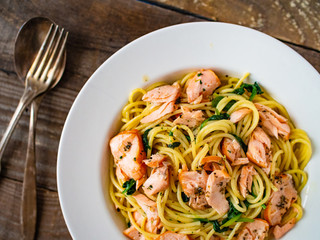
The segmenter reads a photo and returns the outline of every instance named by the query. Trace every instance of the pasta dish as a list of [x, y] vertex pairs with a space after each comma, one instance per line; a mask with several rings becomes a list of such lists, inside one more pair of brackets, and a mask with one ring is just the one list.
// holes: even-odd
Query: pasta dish
[[158, 239], [209, 240], [236, 239], [240, 240], [281, 238], [303, 217], [300, 194], [307, 182], [307, 174], [304, 170], [312, 154], [310, 140], [304, 131], [295, 127], [284, 107], [274, 99], [256, 82], [252, 84], [247, 82], [249, 72], [239, 79], [225, 75], [221, 76], [209, 69], [202, 69], [188, 74], [171, 84], [160, 82], [155, 83], [145, 89], [137, 88], [130, 93], [128, 102], [121, 111], [122, 126], [118, 134], [109, 141], [112, 157], [110, 163], [110, 180], [109, 192], [116, 209], [124, 218], [128, 226], [122, 233], [130, 239]]

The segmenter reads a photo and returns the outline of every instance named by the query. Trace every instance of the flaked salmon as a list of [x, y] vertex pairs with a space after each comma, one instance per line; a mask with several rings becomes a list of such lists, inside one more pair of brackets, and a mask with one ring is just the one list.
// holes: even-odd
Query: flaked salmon
[[268, 175], [270, 171], [270, 163], [272, 155], [271, 146], [271, 141], [267, 134], [259, 127], [257, 127], [253, 132], [250, 139], [248, 146], [247, 156], [249, 160], [261, 167], [265, 169], [263, 169]]
[[236, 159], [241, 158], [241, 147], [237, 140], [224, 137], [221, 144], [221, 150], [222, 152], [231, 163], [233, 163]]
[[288, 124], [288, 120], [286, 118], [279, 114], [269, 107], [266, 106], [258, 103], [255, 103], [255, 105], [258, 110], [262, 127], [268, 134], [277, 138], [277, 140], [279, 135], [283, 137], [284, 139], [288, 140], [289, 138], [290, 132], [290, 128]]
[[145, 176], [146, 172], [146, 165], [141, 161], [145, 159], [146, 155], [144, 151], [142, 140], [138, 130], [134, 129], [130, 130], [121, 132], [110, 140], [110, 148], [116, 164], [126, 176], [135, 180], [141, 179]]
[[232, 166], [243, 165], [248, 164], [249, 163], [249, 159], [247, 158], [238, 158], [233, 162], [231, 164]]
[[212, 94], [215, 89], [221, 85], [220, 79], [217, 76], [212, 70], [199, 70], [193, 78], [189, 79], [187, 84], [188, 84], [186, 91], [188, 98], [188, 102], [190, 103], [197, 104], [205, 100]]
[[174, 102], [165, 102], [157, 109], [146, 116], [139, 121], [142, 123], [146, 123], [153, 122], [163, 117], [164, 116], [173, 112], [176, 110], [176, 106]]
[[158, 238], [155, 239], [158, 240], [191, 240], [191, 239], [188, 235], [184, 234], [175, 233], [170, 231], [166, 231], [166, 232], [161, 234]]
[[148, 166], [152, 168], [154, 168], [162, 166], [162, 162], [166, 160], [166, 156], [162, 154], [158, 153], [152, 155], [151, 154], [150, 159], [143, 160], [144, 163]]
[[250, 222], [244, 225], [244, 227], [238, 235], [237, 238], [237, 240], [263, 240], [268, 236], [269, 226], [269, 225], [265, 220], [256, 218], [258, 219], [254, 219], [254, 222]]
[[250, 194], [252, 190], [252, 186], [253, 176], [257, 174], [257, 173], [254, 168], [254, 166], [250, 164], [251, 165], [246, 165], [242, 167], [240, 175], [239, 182], [240, 191], [241, 195], [245, 198], [246, 198], [249, 192]]
[[289, 174], [282, 174], [275, 177], [274, 184], [278, 191], [273, 191], [271, 195], [268, 203], [264, 212], [264, 217], [272, 226], [280, 224], [283, 216], [291, 206], [291, 204], [297, 200], [297, 192], [295, 188], [292, 180], [292, 176]]
[[123, 231], [123, 234], [127, 237], [132, 240], [145, 240], [144, 236], [133, 226], [132, 226], [128, 228]]
[[230, 117], [230, 121], [234, 123], [236, 123], [240, 121], [242, 119], [248, 114], [251, 112], [252, 112], [252, 110], [248, 108], [241, 108], [241, 109], [234, 111], [236, 112], [231, 113]]
[[208, 177], [207, 173], [203, 170], [202, 170], [201, 174], [196, 171], [181, 171], [179, 175], [179, 181], [183, 191], [189, 198], [189, 205], [194, 208], [197, 209], [205, 209], [208, 204], [207, 203], [205, 196], [206, 189], [206, 185]]
[[223, 215], [228, 212], [229, 208], [229, 204], [225, 196], [225, 189], [227, 184], [230, 180], [231, 178], [227, 172], [223, 170], [214, 170], [209, 176], [207, 182], [206, 188], [206, 192], [205, 196], [207, 201], [209, 205], [215, 209], [218, 213], [219, 215]]
[[200, 168], [201, 168], [207, 171], [222, 170], [226, 169], [225, 168], [225, 163], [223, 159], [221, 157], [217, 156], [207, 156], [200, 160]]
[[189, 108], [182, 106], [181, 105], [182, 113], [179, 117], [178, 117], [175, 119], [173, 123], [176, 125], [180, 124], [185, 125], [191, 128], [198, 126], [199, 124], [205, 120], [205, 119], [201, 110], [190, 110]]
[[295, 222], [296, 222], [295, 218], [292, 219], [288, 222], [282, 226], [276, 225], [273, 230], [273, 235], [274, 233], [275, 239], [279, 240], [277, 239], [279, 239], [283, 236], [295, 226]]
[[130, 179], [121, 169], [117, 164], [116, 169], [116, 173], [117, 179], [119, 179], [124, 182], [129, 180]]
[[160, 219], [158, 213], [157, 206], [156, 202], [153, 201], [144, 195], [139, 193], [140, 194], [133, 195], [133, 196], [136, 200], [138, 204], [142, 209], [145, 213], [149, 221], [150, 219], [156, 227], [157, 226], [160, 224]]
[[177, 83], [172, 84], [174, 85], [167, 85], [158, 87], [151, 90], [146, 93], [142, 98], [143, 101], [150, 102], [158, 103], [175, 102], [180, 95], [180, 85]]
[[[157, 226], [153, 224], [153, 221], [149, 219], [147, 219], [145, 225], [145, 231], [156, 234], [160, 228], [161, 226], [161, 224], [158, 224]], [[143, 217], [138, 211], [134, 211], [136, 212], [133, 212], [133, 217], [136, 222], [141, 228], [142, 225]]]
[[149, 178], [144, 183], [142, 188], [147, 195], [152, 195], [157, 193], [161, 191], [163, 191], [169, 187], [169, 172], [168, 165], [163, 165], [162, 167], [158, 167], [152, 170], [152, 172]]

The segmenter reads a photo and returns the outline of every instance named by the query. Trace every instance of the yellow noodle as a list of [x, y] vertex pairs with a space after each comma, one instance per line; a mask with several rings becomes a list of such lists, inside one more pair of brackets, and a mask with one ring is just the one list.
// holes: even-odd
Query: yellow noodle
[[[173, 231], [179, 233], [187, 234], [195, 240], [209, 240], [213, 236], [218, 236], [222, 239], [235, 239], [245, 223], [235, 222], [224, 232], [216, 232], [212, 222], [216, 221], [221, 224], [222, 220], [226, 219], [227, 214], [220, 215], [211, 207], [201, 210], [192, 208], [189, 204], [188, 199], [183, 198], [183, 191], [179, 181], [179, 173], [186, 170], [193, 171], [201, 170], [200, 161], [207, 156], [218, 156], [223, 157], [225, 168], [231, 179], [227, 184], [225, 195], [229, 198], [234, 208], [244, 217], [253, 219], [258, 217], [263, 218], [263, 211], [273, 191], [278, 191], [273, 182], [275, 176], [282, 173], [291, 174], [296, 189], [300, 193], [307, 183], [308, 176], [304, 169], [311, 158], [312, 152], [310, 140], [305, 131], [295, 128], [286, 109], [266, 92], [256, 96], [250, 101], [251, 92], [246, 92], [241, 95], [234, 94], [234, 90], [240, 87], [249, 76], [246, 72], [240, 79], [226, 76], [219, 76], [222, 84], [209, 99], [218, 97], [222, 98], [214, 108], [209, 101], [189, 105], [186, 91], [189, 79], [197, 75], [197, 71], [186, 74], [183, 78], [176, 81], [181, 87], [180, 103], [176, 103], [176, 110], [153, 122], [141, 124], [140, 120], [161, 106], [142, 101], [143, 94], [155, 88], [167, 84], [163, 82], [157, 82], [144, 89], [140, 88], [135, 89], [129, 94], [128, 102], [121, 111], [121, 120], [123, 124], [120, 131], [137, 129], [151, 147], [146, 149], [146, 159], [150, 158], [152, 154], [157, 153], [165, 155], [170, 164], [169, 188], [155, 195], [147, 197], [156, 203], [158, 214], [163, 226], [155, 233], [151, 233], [146, 230], [148, 222], [147, 215], [139, 205], [133, 196], [122, 193], [124, 180], [119, 179], [116, 175], [116, 164], [110, 160], [109, 173], [110, 177], [109, 194], [114, 205], [120, 214], [124, 217], [125, 221], [133, 226], [147, 239], [153, 240], [166, 231]], [[253, 103], [258, 103], [268, 106], [286, 118], [291, 129], [289, 139], [285, 140], [281, 137], [277, 138], [270, 136], [272, 147], [272, 158], [270, 170], [268, 176], [261, 167], [254, 165], [257, 174], [253, 176], [252, 188], [245, 199], [240, 192], [239, 182], [242, 166], [234, 166], [226, 159], [221, 150], [221, 143], [224, 138], [229, 138], [237, 141], [235, 135], [242, 139], [247, 146], [252, 133], [259, 124], [259, 112]], [[200, 110], [206, 119], [223, 112], [229, 115], [242, 108], [247, 108], [252, 111], [236, 124], [227, 119], [208, 121], [201, 126], [191, 128], [185, 125], [177, 125], [173, 122], [177, 115], [182, 115], [181, 105], [195, 111]], [[297, 200], [291, 207], [282, 219], [283, 224], [294, 218], [299, 221], [303, 215], [300, 195]], [[141, 222], [137, 223], [132, 215], [137, 210], [142, 216]], [[241, 150], [241, 157], [246, 157], [245, 151]], [[136, 193], [144, 194], [143, 190], [139, 188]], [[179, 142], [179, 146], [172, 146], [174, 142]], [[151, 174], [152, 169], [148, 168], [147, 175]]]

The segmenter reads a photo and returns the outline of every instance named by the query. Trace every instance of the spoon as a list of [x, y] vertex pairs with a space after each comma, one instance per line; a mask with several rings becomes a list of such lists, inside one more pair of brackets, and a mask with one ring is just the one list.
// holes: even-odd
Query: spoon
[[[22, 239], [34, 239], [37, 213], [36, 208], [36, 181], [35, 146], [35, 128], [39, 106], [46, 92], [34, 99], [31, 105], [28, 144], [26, 159], [22, 194], [21, 213], [21, 225]], [[17, 75], [23, 82], [42, 44], [50, 27], [53, 22], [49, 19], [41, 17], [37, 17], [29, 20], [21, 27], [16, 38], [14, 56], [15, 67]], [[58, 69], [55, 74], [53, 82], [48, 91], [54, 87], [58, 83], [61, 78], [65, 68], [66, 58], [66, 52], [64, 51], [63, 59], [58, 67]]]

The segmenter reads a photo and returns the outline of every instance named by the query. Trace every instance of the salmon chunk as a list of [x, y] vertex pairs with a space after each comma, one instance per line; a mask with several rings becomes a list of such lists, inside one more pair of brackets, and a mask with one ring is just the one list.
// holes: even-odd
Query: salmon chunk
[[164, 165], [161, 167], [159, 167], [152, 170], [152, 172], [150, 176], [145, 182], [142, 188], [147, 195], [152, 195], [157, 193], [161, 191], [163, 191], [169, 187], [169, 172], [168, 165]]
[[270, 171], [270, 163], [272, 155], [271, 148], [271, 141], [267, 134], [259, 127], [257, 127], [253, 132], [250, 139], [248, 146], [247, 156], [249, 160], [261, 167], [265, 170], [268, 175]]
[[250, 108], [242, 108], [238, 110], [237, 110], [230, 115], [230, 121], [234, 123], [236, 123], [240, 121], [242, 119], [253, 110], [249, 109]]
[[252, 193], [251, 192], [252, 186], [253, 176], [257, 174], [257, 173], [254, 168], [253, 165], [247, 165], [242, 167], [240, 175], [239, 184], [241, 194], [245, 199], [247, 196], [248, 192]]
[[[161, 224], [155, 225], [154, 225], [152, 220], [148, 219], [147, 220], [145, 224], [145, 231], [152, 233], [154, 233], [156, 234], [162, 225]], [[133, 217], [135, 221], [141, 228], [142, 225], [143, 217], [138, 211], [134, 211], [136, 212], [133, 212]]]
[[233, 163], [236, 159], [241, 158], [241, 147], [237, 140], [233, 139], [233, 140], [229, 138], [225, 137], [226, 138], [223, 138], [221, 145], [221, 150], [222, 152], [231, 163]]
[[132, 240], [145, 240], [144, 236], [133, 226], [132, 226], [128, 228], [123, 231], [123, 234], [127, 237]]
[[233, 162], [231, 164], [232, 166], [243, 165], [250, 163], [249, 162], [248, 158], [238, 158]]
[[140, 120], [141, 123], [146, 123], [153, 122], [163, 117], [164, 116], [173, 112], [176, 110], [176, 107], [174, 102], [167, 102], [165, 103], [164, 103], [156, 110], [152, 112], [151, 113]]
[[180, 124], [185, 125], [191, 128], [198, 126], [201, 122], [205, 120], [205, 119], [201, 110], [192, 111], [188, 108], [183, 106], [181, 106], [182, 111], [182, 115], [175, 119], [173, 123], [176, 125]]
[[116, 166], [116, 173], [117, 179], [122, 180], [124, 182], [128, 181], [130, 178], [123, 172], [119, 166]]
[[251, 222], [247, 223], [238, 235], [237, 240], [263, 240], [268, 236], [269, 226], [269, 225], [265, 220], [256, 218], [253, 223]]
[[157, 205], [156, 202], [153, 201], [144, 195], [142, 194], [135, 194], [137, 195], [133, 195], [133, 196], [136, 200], [138, 204], [142, 209], [145, 213], [149, 221], [150, 220], [155, 224], [153, 225], [158, 226], [160, 223], [160, 219], [158, 213]]
[[281, 223], [282, 218], [283, 216], [291, 206], [291, 204], [297, 200], [297, 192], [295, 188], [292, 180], [292, 176], [288, 174], [281, 174], [280, 176], [276, 176], [274, 182], [275, 187], [279, 190], [277, 191], [273, 191], [271, 195], [268, 203], [264, 212], [264, 218], [273, 226]]
[[205, 197], [206, 185], [208, 176], [206, 172], [203, 170], [200, 174], [196, 171], [184, 171], [180, 172], [179, 177], [179, 181], [183, 191], [189, 198], [189, 205], [194, 208], [197, 209], [205, 209], [207, 205], [208, 205]]
[[189, 235], [176, 233], [170, 231], [166, 231], [166, 232], [161, 234], [158, 238], [155, 239], [158, 240], [190, 240], [192, 239], [187, 236]]
[[163, 161], [166, 160], [166, 156], [162, 154], [158, 153], [151, 155], [150, 159], [143, 160], [144, 163], [149, 167], [154, 168], [159, 167], [161, 166]]
[[217, 156], [207, 156], [200, 160], [200, 167], [205, 170], [208, 171], [220, 170], [224, 170], [225, 168], [225, 163], [223, 159], [221, 157]]
[[266, 106], [258, 103], [255, 103], [255, 105], [258, 110], [261, 122], [261, 124], [263, 128], [268, 134], [277, 138], [277, 140], [279, 135], [283, 137], [284, 139], [288, 140], [289, 138], [290, 132], [290, 128], [288, 124], [288, 120], [287, 119], [276, 112], [269, 107]]
[[228, 212], [229, 208], [229, 204], [225, 196], [225, 189], [227, 184], [230, 180], [231, 179], [229, 175], [226, 171], [222, 170], [214, 170], [209, 176], [207, 181], [206, 190], [206, 194], [205, 194], [207, 202], [212, 207], [217, 211], [219, 215], [223, 215]]
[[190, 103], [197, 104], [208, 98], [213, 92], [216, 88], [220, 86], [221, 84], [220, 80], [212, 70], [202, 70], [198, 72], [197, 72], [195, 76], [192, 78], [188, 80], [186, 92], [188, 97], [188, 102]]
[[174, 85], [167, 85], [158, 87], [151, 90], [146, 93], [142, 98], [143, 101], [150, 102], [158, 103], [175, 102], [180, 95], [180, 85], [177, 83], [172, 84]]
[[116, 164], [126, 176], [135, 180], [141, 179], [145, 176], [146, 172], [146, 167], [142, 160], [145, 159], [145, 154], [141, 137], [138, 130], [135, 129], [121, 132], [110, 140], [110, 148]]
[[296, 220], [295, 222], [295, 218], [292, 219], [288, 222], [282, 226], [276, 225], [273, 230], [273, 235], [274, 233], [275, 239], [279, 240], [277, 239], [279, 239], [294, 227]]

